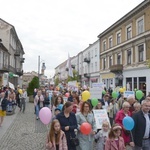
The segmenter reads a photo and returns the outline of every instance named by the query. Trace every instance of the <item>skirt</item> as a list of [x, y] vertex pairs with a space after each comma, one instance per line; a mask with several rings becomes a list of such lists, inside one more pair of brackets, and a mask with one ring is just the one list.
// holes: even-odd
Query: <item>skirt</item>
[[0, 110], [0, 115], [1, 117], [6, 116], [6, 111], [4, 111]]

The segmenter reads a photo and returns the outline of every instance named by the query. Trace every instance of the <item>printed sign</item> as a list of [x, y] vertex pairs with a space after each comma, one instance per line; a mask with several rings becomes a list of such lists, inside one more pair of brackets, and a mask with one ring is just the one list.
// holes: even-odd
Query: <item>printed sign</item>
[[104, 121], [108, 121], [110, 126], [111, 127], [107, 113], [106, 109], [100, 109], [98, 110], [93, 110], [94, 116], [96, 123], [96, 125], [97, 129], [101, 129], [102, 127], [103, 120]]
[[135, 99], [135, 92], [133, 91], [125, 91], [124, 93], [124, 97], [127, 98], [130, 96], [133, 96]]

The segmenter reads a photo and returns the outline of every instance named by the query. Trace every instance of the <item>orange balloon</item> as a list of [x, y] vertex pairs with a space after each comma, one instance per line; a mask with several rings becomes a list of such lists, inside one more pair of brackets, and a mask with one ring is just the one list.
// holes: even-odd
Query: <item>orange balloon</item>
[[87, 122], [85, 122], [81, 124], [80, 129], [81, 133], [87, 135], [91, 133], [92, 129], [91, 125]]

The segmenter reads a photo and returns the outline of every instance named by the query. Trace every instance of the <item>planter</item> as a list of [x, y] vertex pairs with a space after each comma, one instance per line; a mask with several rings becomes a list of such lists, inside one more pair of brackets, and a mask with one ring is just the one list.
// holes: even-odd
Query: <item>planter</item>
[[34, 103], [34, 100], [33, 95], [30, 95], [29, 97], [29, 101], [30, 103]]

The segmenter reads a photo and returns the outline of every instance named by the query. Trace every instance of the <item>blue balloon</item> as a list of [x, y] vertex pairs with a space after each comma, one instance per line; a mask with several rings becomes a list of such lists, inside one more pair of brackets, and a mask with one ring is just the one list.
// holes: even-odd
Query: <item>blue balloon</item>
[[59, 104], [57, 108], [59, 108], [62, 112], [63, 104]]
[[133, 129], [134, 125], [134, 121], [131, 117], [127, 116], [123, 118], [123, 125], [125, 129], [131, 131]]

